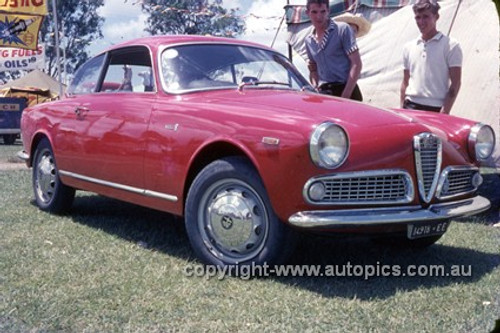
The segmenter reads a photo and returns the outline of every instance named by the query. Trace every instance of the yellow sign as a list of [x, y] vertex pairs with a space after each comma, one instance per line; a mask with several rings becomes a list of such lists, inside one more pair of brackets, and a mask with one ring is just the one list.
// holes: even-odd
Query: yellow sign
[[[32, 50], [37, 50], [38, 34], [43, 20], [43, 16], [31, 15], [0, 13], [0, 47], [11, 47]], [[0, 3], [7, 0], [0, 0]]]
[[47, 15], [48, 11], [47, 0], [0, 0], [0, 12], [17, 13], [36, 15]]

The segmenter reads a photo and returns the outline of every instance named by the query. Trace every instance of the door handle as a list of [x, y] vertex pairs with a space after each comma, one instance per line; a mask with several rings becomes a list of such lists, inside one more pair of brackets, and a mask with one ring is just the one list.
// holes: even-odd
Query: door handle
[[82, 116], [83, 113], [89, 112], [89, 109], [86, 107], [79, 106], [75, 108], [75, 111], [74, 111], [77, 116]]

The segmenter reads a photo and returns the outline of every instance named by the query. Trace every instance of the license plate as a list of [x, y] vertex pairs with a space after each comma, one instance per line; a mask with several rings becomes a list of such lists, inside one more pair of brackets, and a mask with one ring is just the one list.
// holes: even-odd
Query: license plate
[[447, 230], [449, 224], [448, 220], [444, 222], [438, 222], [413, 224], [409, 224], [407, 230], [407, 235], [409, 239], [414, 239], [444, 234]]

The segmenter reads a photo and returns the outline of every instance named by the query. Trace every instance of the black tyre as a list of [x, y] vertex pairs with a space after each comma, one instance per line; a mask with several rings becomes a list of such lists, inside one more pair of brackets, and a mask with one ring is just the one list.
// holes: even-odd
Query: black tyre
[[185, 217], [187, 233], [193, 248], [198, 257], [205, 263], [219, 266], [236, 265], [241, 266], [253, 263], [257, 265], [268, 264], [277, 264], [286, 260], [294, 247], [295, 236], [292, 230], [279, 220], [273, 210], [262, 182], [258, 174], [254, 168], [246, 159], [237, 157], [230, 157], [212, 162], [202, 170], [195, 179], [189, 191], [185, 208]]
[[34, 157], [32, 176], [34, 194], [36, 202], [41, 210], [56, 213], [63, 213], [69, 210], [74, 199], [75, 193], [74, 189], [63, 184], [60, 180], [56, 163], [52, 149], [47, 139], [42, 139], [37, 146]]
[[17, 134], [7, 134], [3, 135], [4, 144], [9, 145], [13, 145], [15, 142], [17, 138]]

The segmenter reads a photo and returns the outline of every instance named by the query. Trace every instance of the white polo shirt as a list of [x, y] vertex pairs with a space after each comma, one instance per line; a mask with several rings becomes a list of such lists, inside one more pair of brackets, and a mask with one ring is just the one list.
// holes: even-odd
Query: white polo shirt
[[410, 74], [409, 84], [406, 90], [406, 97], [416, 103], [437, 107], [441, 107], [448, 92], [450, 84], [449, 71], [449, 67], [461, 67], [463, 58], [462, 51], [458, 43], [439, 32], [432, 39], [425, 41], [420, 37], [416, 40], [410, 42], [405, 45], [403, 52], [403, 65], [405, 70], [409, 70]]

